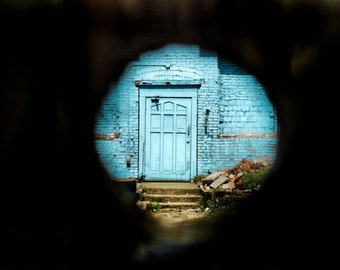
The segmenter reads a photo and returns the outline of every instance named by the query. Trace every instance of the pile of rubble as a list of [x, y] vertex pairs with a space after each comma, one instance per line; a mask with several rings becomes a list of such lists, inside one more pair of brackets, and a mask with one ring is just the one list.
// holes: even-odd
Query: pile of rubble
[[215, 199], [216, 196], [220, 194], [228, 194], [241, 195], [244, 193], [248, 193], [252, 191], [244, 188], [244, 184], [242, 178], [245, 174], [250, 173], [257, 173], [263, 170], [267, 170], [272, 165], [269, 162], [256, 160], [250, 161], [244, 158], [233, 168], [229, 169], [216, 171], [203, 178], [197, 182], [198, 185], [203, 194], [210, 194], [211, 199]]

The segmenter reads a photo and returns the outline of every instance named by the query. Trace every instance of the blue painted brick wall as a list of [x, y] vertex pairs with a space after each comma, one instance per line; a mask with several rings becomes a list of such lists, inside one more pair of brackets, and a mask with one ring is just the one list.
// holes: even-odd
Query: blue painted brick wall
[[[208, 170], [213, 171], [232, 168], [243, 158], [250, 160], [265, 160], [273, 163], [276, 157], [277, 135], [278, 125], [275, 111], [266, 94], [265, 90], [255, 77], [225, 59], [220, 59], [215, 53], [200, 50], [199, 46], [191, 46], [176, 44], [172, 44], [155, 51], [148, 51], [127, 66], [119, 81], [112, 84], [110, 91], [102, 102], [101, 110], [97, 113], [96, 136], [96, 148], [99, 156], [104, 166], [113, 178], [136, 178], [140, 173], [138, 166], [138, 136], [139, 132], [138, 107], [138, 89], [133, 82], [137, 80], [157, 80], [161, 81], [184, 80], [202, 80], [202, 86], [198, 89], [197, 114], [197, 175], [206, 175]], [[205, 116], [206, 110], [210, 110], [207, 126], [207, 134], [205, 128]], [[127, 158], [130, 158], [130, 166], [127, 166]]]

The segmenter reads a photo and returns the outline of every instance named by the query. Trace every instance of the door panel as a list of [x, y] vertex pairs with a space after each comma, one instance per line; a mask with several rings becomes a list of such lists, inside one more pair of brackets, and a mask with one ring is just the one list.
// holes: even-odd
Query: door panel
[[148, 180], [189, 180], [191, 175], [191, 151], [190, 134], [187, 134], [191, 126], [192, 108], [191, 104], [192, 98], [184, 98], [176, 97], [172, 98], [162, 97], [156, 100], [150, 97], [145, 97], [145, 104], [145, 173]]

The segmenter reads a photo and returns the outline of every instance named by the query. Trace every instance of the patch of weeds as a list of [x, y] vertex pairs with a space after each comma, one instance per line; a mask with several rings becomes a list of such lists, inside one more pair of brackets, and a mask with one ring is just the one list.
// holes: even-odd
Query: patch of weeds
[[154, 211], [153, 212], [161, 209], [163, 207], [157, 202], [151, 202], [147, 204], [146, 209], [150, 211]]
[[200, 209], [203, 210], [205, 209], [207, 202], [207, 198], [206, 200], [205, 196], [200, 196], [198, 199], [197, 203], [198, 203]]
[[202, 225], [214, 224], [214, 222], [218, 222], [221, 218], [224, 218], [233, 214], [235, 214], [235, 205], [224, 206], [216, 205], [216, 203], [212, 201], [207, 204], [212, 206], [212, 208], [208, 208], [208, 207], [204, 210], [203, 215], [198, 218], [191, 219], [181, 222], [184, 224], [196, 226], [201, 229]]
[[218, 207], [218, 205], [216, 201], [209, 199], [206, 201], [206, 207], [210, 209], [213, 209]]
[[251, 190], [258, 189], [263, 183], [265, 179], [266, 174], [268, 173], [269, 169], [264, 169], [266, 170], [261, 170], [257, 172], [248, 172], [243, 175], [241, 179], [242, 183], [242, 188]]
[[253, 191], [259, 189], [264, 182], [267, 174], [271, 168], [264, 168], [259, 165], [257, 169], [252, 171], [246, 172], [244, 174], [239, 180], [241, 182], [236, 190], [234, 190], [234, 193], [227, 196], [218, 196], [213, 200], [210, 195], [201, 196], [198, 202], [199, 204], [199, 208], [206, 214], [199, 218], [186, 221], [186, 223], [194, 224], [198, 225], [210, 223], [216, 221], [222, 217], [224, 218], [228, 216], [232, 215], [236, 213], [240, 203], [247, 199], [247, 197], [238, 196], [243, 194], [244, 190], [251, 190]]

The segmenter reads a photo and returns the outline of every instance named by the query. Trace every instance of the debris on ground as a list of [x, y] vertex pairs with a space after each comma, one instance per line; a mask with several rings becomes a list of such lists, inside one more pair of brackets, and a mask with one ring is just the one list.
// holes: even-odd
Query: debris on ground
[[[230, 169], [216, 171], [201, 179], [197, 183], [203, 195], [207, 197], [212, 200], [215, 200], [217, 196], [225, 195], [227, 194], [237, 196], [241, 196], [251, 192], [252, 191], [260, 188], [261, 184], [259, 183], [254, 186], [247, 185], [246, 181], [244, 181], [246, 177], [245, 176], [250, 174], [254, 174], [266, 171], [271, 167], [271, 162], [256, 160], [250, 161], [244, 158], [234, 167]], [[251, 188], [247, 187], [250, 186]]]
[[[236, 166], [230, 169], [215, 171], [194, 181], [199, 188], [203, 199], [200, 207], [184, 209], [163, 208], [152, 211], [148, 208], [148, 202], [142, 201], [138, 201], [138, 207], [145, 210], [148, 216], [155, 218], [161, 222], [161, 224], [172, 225], [182, 223], [192, 219], [202, 218], [214, 212], [217, 206], [230, 205], [247, 198], [255, 190], [259, 189], [263, 180], [263, 175], [271, 168], [271, 164], [269, 162], [256, 160], [250, 161], [246, 159], [242, 159]], [[210, 199], [214, 204], [207, 203]]]

